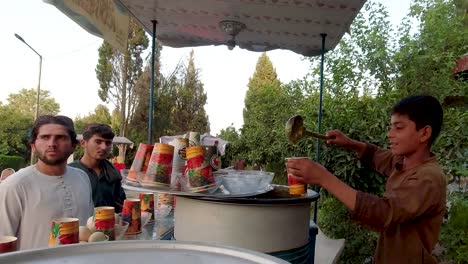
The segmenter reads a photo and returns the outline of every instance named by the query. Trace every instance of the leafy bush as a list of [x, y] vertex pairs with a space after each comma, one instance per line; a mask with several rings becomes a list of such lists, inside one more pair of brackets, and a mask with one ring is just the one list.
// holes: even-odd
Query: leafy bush
[[332, 197], [326, 197], [321, 199], [319, 205], [318, 224], [323, 232], [328, 236], [335, 239], [341, 238], [345, 238], [345, 247], [339, 259], [339, 263], [347, 263], [352, 264], [357, 263], [361, 264], [365, 262], [365, 260], [372, 256], [376, 246], [376, 242], [378, 237], [377, 233], [371, 231], [351, 221], [349, 217], [349, 213], [346, 207], [339, 201]]
[[11, 168], [17, 171], [25, 166], [25, 161], [22, 157], [14, 156], [9, 156], [0, 154], [0, 171], [7, 168]]
[[447, 249], [444, 258], [454, 261], [455, 264], [462, 263], [468, 263], [468, 194], [456, 194], [449, 198], [452, 204], [449, 213], [449, 217], [447, 223], [443, 224], [441, 234], [441, 244]]

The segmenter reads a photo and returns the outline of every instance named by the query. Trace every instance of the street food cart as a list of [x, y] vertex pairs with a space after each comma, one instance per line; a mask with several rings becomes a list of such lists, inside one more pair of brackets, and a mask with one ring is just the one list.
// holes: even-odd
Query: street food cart
[[[153, 144], [152, 139], [153, 133], [154, 57], [156, 39], [163, 45], [173, 47], [188, 47], [212, 45], [226, 45], [229, 49], [240, 48], [256, 52], [262, 52], [277, 49], [286, 49], [305, 56], [320, 56], [320, 98], [318, 108], [318, 132], [321, 133], [324, 57], [325, 53], [335, 48], [344, 34], [348, 31], [353, 20], [364, 4], [365, 0], [201, 0], [117, 0], [87, 1], [47, 0], [91, 33], [101, 37], [120, 50], [126, 50], [127, 32], [130, 15], [152, 36], [151, 77], [148, 129], [148, 144]], [[310, 190], [301, 197], [288, 196], [283, 186], [270, 185], [259, 192], [241, 193], [236, 195], [220, 193], [196, 193], [151, 188], [126, 182], [123, 188], [137, 192], [168, 193], [178, 196], [173, 232], [164, 232], [157, 235], [148, 235], [147, 238], [199, 241], [245, 248], [270, 254], [294, 263], [313, 263], [317, 229], [315, 225], [317, 210], [315, 205], [312, 221], [310, 215], [310, 203], [318, 200], [317, 190]], [[316, 161], [320, 160], [320, 143], [318, 139]]]

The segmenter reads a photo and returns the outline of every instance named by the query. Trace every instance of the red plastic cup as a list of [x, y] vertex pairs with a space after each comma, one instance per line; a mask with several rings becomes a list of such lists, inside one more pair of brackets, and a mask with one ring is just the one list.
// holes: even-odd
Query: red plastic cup
[[129, 226], [125, 234], [130, 235], [137, 234], [141, 233], [141, 214], [140, 203], [141, 203], [140, 199], [126, 199], [124, 201], [122, 213], [122, 221], [128, 222]]
[[[288, 178], [289, 194], [294, 195], [300, 195], [305, 194], [306, 190], [306, 185], [300, 180], [293, 178], [288, 172]], [[290, 158], [286, 158], [286, 160], [295, 159], [310, 159], [307, 157], [294, 157]]]

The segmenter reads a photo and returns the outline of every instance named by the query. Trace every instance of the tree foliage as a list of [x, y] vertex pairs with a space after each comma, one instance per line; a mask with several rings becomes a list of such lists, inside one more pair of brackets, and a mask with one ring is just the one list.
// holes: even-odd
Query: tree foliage
[[[195, 60], [193, 51], [191, 52], [187, 67], [182, 63], [177, 64], [175, 68], [166, 75], [161, 74], [160, 67], [160, 54], [163, 47], [158, 44], [156, 48], [155, 59], [155, 86], [153, 102], [153, 136], [152, 141], [157, 142], [160, 136], [182, 134], [188, 131], [209, 132], [209, 124], [208, 117], [204, 108], [207, 99], [207, 95], [204, 91], [202, 82], [199, 78], [199, 70], [195, 66]], [[129, 130], [129, 137], [136, 142], [146, 142], [147, 140], [149, 99], [150, 95], [150, 84], [151, 76], [149, 62], [144, 71], [136, 83], [135, 88], [138, 97], [143, 99], [138, 101], [137, 109]]]
[[106, 124], [110, 126], [112, 126], [112, 120], [110, 112], [109, 114], [109, 109], [104, 105], [99, 104], [95, 109], [94, 112], [90, 113], [87, 115], [82, 117], [78, 116], [74, 121], [75, 128], [77, 132], [77, 133], [81, 133], [83, 129], [87, 124], [94, 123], [99, 123]]
[[6, 106], [0, 106], [0, 120], [2, 120], [0, 123], [0, 154], [12, 156], [20, 156], [25, 160], [29, 160], [30, 150], [28, 143], [29, 137], [28, 133], [32, 127], [33, 117], [28, 114], [22, 113], [17, 111], [17, 109], [13, 109], [8, 105]]
[[248, 88], [245, 99], [245, 106], [243, 111], [244, 123], [241, 136], [243, 144], [247, 147], [247, 154], [243, 157], [251, 163], [267, 164], [280, 158], [285, 141], [284, 132], [284, 124], [291, 113], [286, 89], [281, 84], [271, 61], [264, 52], [259, 58], [253, 76], [249, 79]]
[[[135, 91], [135, 85], [143, 70], [143, 59], [141, 56], [143, 52], [148, 46], [148, 39], [144, 31], [135, 21], [131, 20], [129, 28], [127, 50], [124, 54], [114, 48], [108, 43], [104, 41], [99, 50], [99, 56], [98, 63], [96, 67], [96, 75], [100, 83], [100, 87], [98, 94], [102, 101], [107, 102], [112, 102], [120, 114], [120, 120], [119, 135], [126, 136], [128, 125], [131, 121], [135, 112], [135, 108], [138, 104], [139, 100], [144, 98], [138, 98], [138, 94]], [[120, 148], [119, 155], [124, 156], [125, 152], [125, 148]]]
[[196, 131], [201, 133], [210, 132], [210, 127], [208, 117], [204, 108], [207, 101], [207, 95], [203, 88], [203, 84], [200, 79], [200, 70], [195, 67], [195, 60], [194, 51], [191, 50], [188, 65], [185, 67], [181, 81], [176, 90], [176, 97], [173, 103], [174, 105], [171, 112], [171, 121], [173, 132], [177, 134], [184, 133], [188, 131]]
[[[399, 33], [400, 50], [395, 55], [395, 60], [398, 66], [397, 86], [400, 91], [404, 94], [424, 93], [434, 95], [442, 100], [449, 95], [468, 96], [467, 83], [453, 78], [453, 71], [456, 61], [464, 54], [468, 52], [468, 28], [465, 23], [467, 15], [457, 11], [460, 1], [424, 0], [419, 0], [412, 3], [410, 16], [405, 19]], [[419, 25], [415, 28], [414, 24]]]
[[[199, 77], [199, 70], [195, 66], [195, 60], [193, 50], [190, 55], [187, 67], [180, 62], [167, 76], [162, 75], [160, 71], [160, 55], [162, 47], [158, 44], [155, 55], [155, 89], [153, 101], [153, 141], [157, 141], [159, 137], [166, 135], [173, 135], [180, 134], [190, 131], [209, 132], [209, 124], [208, 117], [204, 108], [207, 100], [207, 96]], [[151, 75], [149, 64], [148, 64], [135, 86], [136, 92], [140, 98], [145, 98], [145, 100], [139, 100], [136, 113], [134, 119], [131, 124], [130, 135], [136, 140], [143, 142], [147, 142], [148, 114], [150, 91], [149, 91]]]
[[[37, 93], [36, 89], [26, 89], [22, 88], [18, 93], [13, 93], [8, 96], [7, 100], [9, 109], [16, 113], [21, 114], [28, 116], [32, 119], [35, 117], [36, 107]], [[60, 110], [60, 105], [56, 102], [54, 98], [51, 98], [50, 91], [42, 89], [40, 90], [39, 105], [39, 115], [43, 115], [47, 114], [56, 115]]]
[[[34, 120], [35, 113], [36, 93], [36, 89], [23, 89], [16, 93], [9, 94], [6, 105], [0, 105], [0, 128], [0, 154], [15, 156], [19, 156], [28, 161], [30, 157], [30, 150], [28, 142], [29, 138], [29, 134]], [[40, 90], [40, 102], [39, 115], [49, 114], [56, 115], [59, 111], [60, 107], [54, 98], [50, 97], [50, 92], [46, 90]]]

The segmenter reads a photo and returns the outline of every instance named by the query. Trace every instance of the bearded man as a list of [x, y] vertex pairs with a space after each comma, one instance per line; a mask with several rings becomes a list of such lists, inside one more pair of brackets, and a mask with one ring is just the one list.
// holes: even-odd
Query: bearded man
[[86, 174], [80, 170], [67, 165], [67, 159], [74, 150], [78, 142], [76, 138], [73, 122], [70, 118], [63, 116], [44, 115], [37, 118], [34, 124], [30, 143], [31, 149], [39, 159], [37, 163], [22, 169], [10, 176], [0, 184], [0, 200], [2, 204], [0, 208], [0, 236], [16, 236], [18, 240], [20, 250], [48, 247], [49, 235], [52, 220], [59, 218], [78, 218], [81, 225], [86, 225], [87, 218], [93, 214], [93, 205], [90, 182]]

